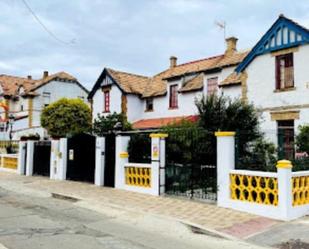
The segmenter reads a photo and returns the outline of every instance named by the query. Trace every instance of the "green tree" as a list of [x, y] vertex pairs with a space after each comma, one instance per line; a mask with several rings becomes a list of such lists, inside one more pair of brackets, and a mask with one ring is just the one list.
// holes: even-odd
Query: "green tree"
[[[237, 167], [239, 168], [267, 170], [272, 169], [272, 165], [275, 160], [275, 151], [274, 146], [263, 138], [264, 134], [260, 131], [259, 124], [259, 118], [260, 118], [258, 110], [251, 104], [244, 103], [240, 100], [233, 100], [224, 96], [211, 95], [211, 96], [205, 96], [196, 102], [197, 107], [200, 115], [199, 125], [209, 132], [222, 131], [236, 131], [236, 151]], [[211, 139], [211, 147], [216, 148], [216, 139]], [[257, 156], [258, 153], [259, 159]]]
[[299, 133], [296, 137], [296, 143], [299, 152], [307, 152], [309, 155], [309, 126], [308, 124], [299, 127]]
[[91, 131], [91, 111], [87, 104], [85, 104], [82, 100], [78, 99], [71, 99], [63, 98], [53, 103], [52, 103], [43, 109], [41, 116], [41, 124], [48, 132], [52, 137], [62, 137], [71, 136], [77, 134]]
[[127, 120], [126, 116], [123, 114], [118, 114], [115, 112], [106, 116], [98, 114], [97, 118], [94, 120], [93, 129], [94, 134], [98, 136], [102, 136], [106, 133], [117, 130], [125, 131], [132, 130], [132, 126], [131, 125]]

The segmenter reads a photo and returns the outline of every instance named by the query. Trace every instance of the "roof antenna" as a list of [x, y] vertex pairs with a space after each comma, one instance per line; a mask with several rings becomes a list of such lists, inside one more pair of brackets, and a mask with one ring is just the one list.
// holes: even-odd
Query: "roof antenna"
[[226, 33], [226, 22], [224, 21], [215, 21], [215, 25], [221, 29], [223, 30], [224, 45], [225, 45]]

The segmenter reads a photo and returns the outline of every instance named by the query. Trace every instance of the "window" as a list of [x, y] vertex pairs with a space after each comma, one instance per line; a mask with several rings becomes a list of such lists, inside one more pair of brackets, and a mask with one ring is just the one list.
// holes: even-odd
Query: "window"
[[146, 101], [146, 111], [153, 111], [153, 98], [147, 98]]
[[293, 58], [293, 54], [291, 53], [289, 54], [281, 55], [276, 57], [276, 89], [278, 90], [292, 88], [294, 87], [294, 77]]
[[43, 101], [44, 107], [48, 106], [50, 104], [50, 100], [51, 94], [48, 92], [43, 92]]
[[294, 159], [294, 120], [283, 120], [281, 121], [277, 121], [278, 133], [278, 155], [279, 159], [287, 159], [289, 160]]
[[215, 77], [207, 79], [207, 95], [212, 95], [217, 93], [218, 85], [218, 77]]
[[178, 85], [172, 85], [170, 86], [169, 99], [169, 108], [178, 108], [178, 90], [177, 92]]
[[24, 109], [23, 104], [21, 104], [20, 107], [20, 111], [23, 111]]
[[110, 93], [109, 91], [105, 91], [104, 94], [104, 112], [110, 112]]

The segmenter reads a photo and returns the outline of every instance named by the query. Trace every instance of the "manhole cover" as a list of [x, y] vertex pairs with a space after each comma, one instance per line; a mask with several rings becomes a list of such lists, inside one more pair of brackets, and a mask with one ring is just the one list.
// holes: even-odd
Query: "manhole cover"
[[298, 239], [299, 240], [291, 240], [287, 242], [282, 243], [278, 245], [276, 245], [276, 248], [283, 249], [309, 249], [309, 243], [302, 242], [302, 241]]

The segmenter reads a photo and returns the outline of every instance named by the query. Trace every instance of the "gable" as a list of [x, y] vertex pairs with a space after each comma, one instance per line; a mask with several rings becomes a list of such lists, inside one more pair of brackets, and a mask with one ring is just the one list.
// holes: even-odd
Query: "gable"
[[251, 62], [255, 57], [264, 54], [279, 50], [293, 47], [309, 43], [309, 30], [301, 26], [290, 19], [287, 18], [282, 15], [280, 15], [276, 22], [270, 28], [253, 48], [251, 51], [237, 67], [236, 70], [238, 73], [244, 70]]

